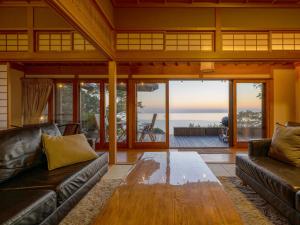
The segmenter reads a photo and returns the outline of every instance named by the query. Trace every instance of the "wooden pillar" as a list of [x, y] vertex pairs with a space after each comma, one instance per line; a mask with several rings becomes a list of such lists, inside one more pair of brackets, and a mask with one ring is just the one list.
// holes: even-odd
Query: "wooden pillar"
[[108, 65], [109, 79], [109, 163], [112, 164], [116, 164], [117, 162], [117, 138], [116, 119], [116, 111], [117, 83], [117, 75], [116, 62], [114, 61], [109, 61]]
[[296, 91], [296, 118], [297, 122], [300, 122], [300, 63], [295, 63], [296, 71], [296, 89], [295, 87]]
[[28, 6], [27, 9], [27, 23], [28, 39], [28, 51], [32, 53], [33, 52], [34, 52], [35, 45], [34, 38], [34, 10], [32, 6]]
[[221, 8], [215, 8], [215, 29], [216, 27], [215, 36], [215, 51], [217, 52], [221, 52], [222, 50], [222, 35], [221, 28], [222, 30], [221, 19]]

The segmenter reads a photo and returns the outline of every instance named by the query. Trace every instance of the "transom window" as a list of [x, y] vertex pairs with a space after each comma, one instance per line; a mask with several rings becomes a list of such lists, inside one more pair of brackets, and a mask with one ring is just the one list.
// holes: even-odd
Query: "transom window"
[[272, 33], [272, 50], [300, 50], [300, 32], [296, 33], [279, 33], [275, 32], [277, 33]]
[[166, 36], [166, 50], [169, 51], [212, 51], [213, 49], [213, 34], [211, 33], [167, 33]]
[[26, 33], [0, 33], [0, 51], [8, 52], [11, 51], [28, 51], [28, 34]]
[[268, 51], [268, 41], [269, 43], [268, 34], [266, 33], [225, 33], [223, 34], [222, 35], [222, 50], [225, 51]]
[[164, 48], [164, 37], [163, 33], [118, 33], [116, 37], [116, 49], [119, 50], [163, 50]]

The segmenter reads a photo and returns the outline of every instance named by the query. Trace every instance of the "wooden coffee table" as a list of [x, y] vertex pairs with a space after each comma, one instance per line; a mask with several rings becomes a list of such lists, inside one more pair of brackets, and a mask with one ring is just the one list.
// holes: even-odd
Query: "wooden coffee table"
[[95, 220], [95, 225], [207, 225], [237, 225], [243, 223], [232, 202], [224, 190], [221, 184], [202, 159], [199, 154], [192, 152], [152, 152], [150, 153], [145, 153], [127, 177], [124, 184], [119, 186], [104, 208]]

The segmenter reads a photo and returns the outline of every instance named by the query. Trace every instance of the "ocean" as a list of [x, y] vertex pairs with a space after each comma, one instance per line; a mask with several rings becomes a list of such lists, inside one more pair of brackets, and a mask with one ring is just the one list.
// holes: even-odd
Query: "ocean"
[[[200, 125], [201, 127], [212, 126], [216, 126], [220, 125], [220, 123], [223, 117], [228, 116], [228, 113], [170, 113], [169, 120], [170, 118], [169, 127], [170, 134], [174, 134], [174, 127], [188, 127], [191, 123], [195, 125], [195, 126]], [[165, 114], [162, 113], [158, 113], [157, 118], [155, 123], [155, 127], [159, 128], [165, 131]], [[138, 116], [138, 121], [141, 123], [147, 123], [151, 122], [153, 115], [153, 113], [139, 113]]]

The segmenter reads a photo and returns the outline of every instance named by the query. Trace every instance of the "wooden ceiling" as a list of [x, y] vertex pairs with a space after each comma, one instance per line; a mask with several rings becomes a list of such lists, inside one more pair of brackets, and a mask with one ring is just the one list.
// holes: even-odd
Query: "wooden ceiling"
[[300, 7], [300, 0], [111, 0], [115, 7], [174, 7], [178, 6], [183, 7]]

